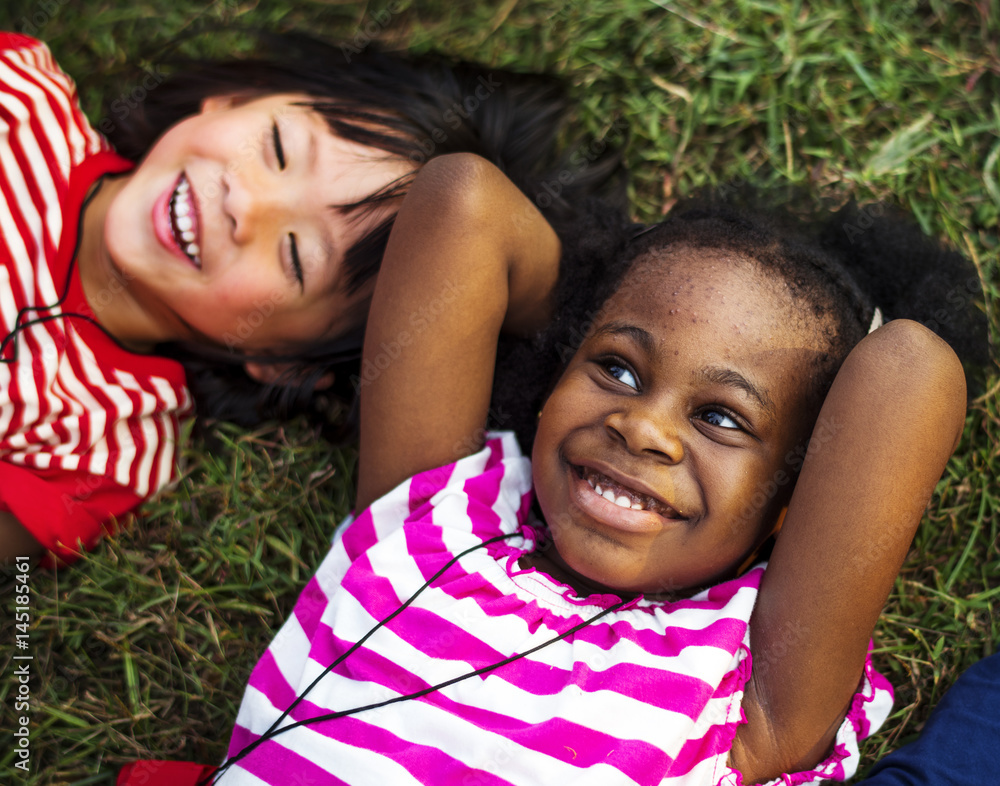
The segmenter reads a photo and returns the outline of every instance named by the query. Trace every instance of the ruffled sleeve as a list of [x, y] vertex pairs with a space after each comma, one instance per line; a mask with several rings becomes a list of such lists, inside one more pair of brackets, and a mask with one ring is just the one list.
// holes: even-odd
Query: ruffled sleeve
[[[826, 780], [845, 781], [856, 773], [860, 760], [859, 743], [879, 729], [888, 716], [893, 704], [893, 689], [887, 679], [874, 668], [871, 659], [871, 642], [862, 677], [845, 718], [837, 732], [832, 750], [827, 757], [810, 770], [787, 773], [767, 782], [764, 786], [817, 786]], [[718, 786], [744, 786], [741, 773], [728, 767], [728, 773], [718, 782]]]

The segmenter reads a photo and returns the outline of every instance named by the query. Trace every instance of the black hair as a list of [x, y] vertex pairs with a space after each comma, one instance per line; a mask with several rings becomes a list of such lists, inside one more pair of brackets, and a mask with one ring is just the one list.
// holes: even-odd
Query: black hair
[[765, 196], [709, 193], [677, 205], [663, 222], [649, 227], [635, 226], [598, 204], [581, 222], [576, 242], [567, 247], [558, 291], [557, 318], [536, 340], [503, 348], [494, 382], [492, 427], [514, 430], [526, 452], [530, 452], [539, 410], [555, 381], [553, 369], [562, 369], [584, 339], [604, 303], [616, 290], [636, 260], [670, 246], [720, 249], [740, 254], [765, 273], [783, 279], [800, 308], [814, 315], [826, 331], [829, 347], [814, 368], [812, 406], [816, 412], [848, 352], [868, 333], [877, 307], [885, 322], [898, 317], [919, 321], [947, 341], [965, 365], [971, 395], [980, 385], [991, 356], [980, 280], [973, 264], [960, 254], [924, 234], [914, 219], [896, 208], [880, 203], [859, 206], [852, 201], [834, 212], [817, 206], [806, 216], [778, 203], [762, 209], [746, 206], [766, 204]]
[[[558, 78], [539, 74], [523, 74], [430, 55], [415, 57], [387, 53], [373, 43], [363, 48], [318, 40], [299, 33], [258, 33], [259, 47], [253, 57], [219, 62], [189, 60], [175, 64], [173, 72], [109, 133], [110, 142], [121, 155], [139, 161], [168, 127], [197, 112], [206, 97], [233, 94], [250, 97], [278, 93], [304, 93], [336, 135], [413, 162], [414, 172], [431, 157], [457, 152], [475, 153], [497, 165], [538, 207], [561, 235], [574, 222], [573, 206], [588, 195], [600, 193], [622, 209], [625, 203], [625, 173], [620, 154], [624, 124], [618, 120], [606, 139], [560, 143], [561, 126], [569, 107], [566, 88]], [[309, 346], [289, 357], [254, 359], [294, 364], [286, 385], [261, 385], [248, 378], [241, 365], [246, 358], [222, 349], [169, 345], [157, 349], [183, 361], [200, 414], [248, 425], [313, 409], [313, 388], [318, 378], [331, 369], [342, 383], [357, 374], [364, 325], [352, 334]], [[377, 273], [395, 216], [383, 220], [345, 252], [346, 292], [355, 293]], [[412, 174], [354, 204], [338, 206], [347, 213], [364, 212], [406, 193]], [[341, 383], [339, 393], [353, 400], [353, 391]]]

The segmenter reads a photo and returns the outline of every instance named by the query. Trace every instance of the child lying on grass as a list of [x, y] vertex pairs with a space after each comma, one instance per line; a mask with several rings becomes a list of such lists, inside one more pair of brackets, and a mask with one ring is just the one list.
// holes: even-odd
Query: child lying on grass
[[[406, 328], [406, 316], [447, 280], [464, 287], [460, 297], [362, 390], [358, 517], [337, 533], [331, 550], [250, 678], [225, 762], [212, 774], [192, 765], [186, 781], [173, 770], [170, 783], [283, 784], [293, 777], [316, 783], [382, 784], [800, 784], [850, 778], [858, 764], [858, 741], [880, 727], [891, 707], [891, 688], [870, 664], [870, 635], [930, 496], [962, 431], [967, 391], [961, 363], [947, 343], [916, 321], [941, 306], [950, 283], [966, 281], [971, 267], [893, 217], [853, 244], [843, 231], [851, 211], [806, 223], [712, 204], [676, 209], [663, 223], [638, 231], [609, 220], [597, 223], [581, 252], [605, 263], [570, 265], [598, 273], [587, 287], [554, 299], [561, 245], [548, 223], [496, 168], [471, 156], [449, 156], [425, 166], [400, 210], [374, 297], [364, 352], [370, 357]], [[520, 445], [512, 433], [483, 435], [500, 331], [548, 320], [557, 317], [537, 370], [511, 368], [540, 398], [537, 426]], [[949, 325], [956, 348], [974, 360], [986, 344], [972, 307]], [[120, 783], [148, 782], [169, 765], [143, 762], [123, 771]], [[781, 525], [769, 560], [759, 553]]]

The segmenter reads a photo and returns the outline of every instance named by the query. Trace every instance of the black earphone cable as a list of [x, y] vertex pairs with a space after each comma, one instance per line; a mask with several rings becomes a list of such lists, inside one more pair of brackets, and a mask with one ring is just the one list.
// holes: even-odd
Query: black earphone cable
[[[82, 224], [85, 210], [101, 190], [107, 175], [102, 175], [83, 201], [79, 211], [77, 232], [61, 295], [54, 304], [39, 306], [30, 305], [22, 307], [17, 313], [13, 327], [0, 343], [0, 363], [13, 364], [18, 361], [20, 346], [15, 342], [18, 335], [25, 330], [33, 326], [58, 319], [77, 319], [93, 324], [119, 347], [127, 351], [132, 351], [110, 333], [94, 317], [74, 312], [66, 312], [44, 315], [24, 322], [20, 321], [31, 311], [44, 311], [60, 308], [68, 297], [73, 273], [77, 263], [77, 258], [82, 240]], [[13, 342], [12, 358], [4, 358], [8, 347]]]
[[467, 679], [484, 674], [530, 655], [569, 636], [633, 601], [630, 597], [624, 599], [552, 638], [524, 652], [513, 655], [499, 661], [418, 691], [371, 704], [309, 718], [278, 728], [294, 709], [319, 682], [360, 647], [380, 628], [384, 626], [415, 601], [417, 597], [461, 558], [478, 549], [511, 537], [520, 536], [520, 531], [496, 536], [463, 551], [452, 558], [394, 611], [378, 623], [323, 671], [284, 711], [265, 733], [228, 759], [213, 773], [200, 781], [198, 786], [208, 786], [215, 783], [230, 767], [250, 754], [260, 745], [282, 733], [298, 727], [333, 720], [424, 696]]

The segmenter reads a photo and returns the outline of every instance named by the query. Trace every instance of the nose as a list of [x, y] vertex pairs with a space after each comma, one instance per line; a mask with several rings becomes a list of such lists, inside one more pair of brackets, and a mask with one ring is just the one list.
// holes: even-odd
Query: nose
[[655, 411], [647, 405], [635, 405], [610, 413], [605, 420], [605, 428], [614, 440], [621, 442], [633, 455], [642, 455], [652, 457], [665, 463], [676, 464], [683, 460], [684, 454], [683, 444], [673, 419], [664, 411]]
[[223, 177], [223, 211], [231, 226], [232, 237], [237, 244], [248, 243], [255, 235], [284, 223], [286, 218], [293, 212], [292, 197], [288, 184], [279, 178], [269, 178], [263, 175], [238, 170], [234, 172], [227, 171]]

